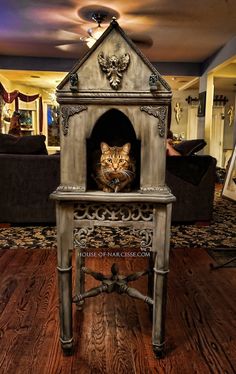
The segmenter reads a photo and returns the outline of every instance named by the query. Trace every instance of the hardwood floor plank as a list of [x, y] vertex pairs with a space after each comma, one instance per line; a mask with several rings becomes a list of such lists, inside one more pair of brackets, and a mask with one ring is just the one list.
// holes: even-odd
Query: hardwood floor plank
[[[235, 373], [236, 361], [236, 268], [230, 268], [211, 271], [209, 265], [212, 260], [203, 249], [176, 249], [171, 251], [168, 290], [166, 329], [166, 340], [167, 356], [160, 360], [156, 360], [152, 350], [151, 339], [151, 324], [148, 306], [142, 302], [124, 295], [104, 294], [86, 300], [83, 312], [77, 312], [74, 308], [74, 320], [73, 327], [75, 343], [75, 351], [73, 356], [67, 357], [63, 356], [59, 341], [58, 295], [57, 291], [56, 250], [27, 250], [3, 250], [0, 255], [0, 334], [0, 374], [69, 374], [73, 373], [88, 374], [119, 374], [123, 373], [148, 374], [156, 373], [161, 374], [210, 374]], [[122, 275], [147, 268], [147, 261], [137, 258], [129, 259], [100, 259], [94, 258], [87, 261], [87, 266], [97, 271], [109, 274], [112, 262], [118, 262]], [[147, 293], [147, 278], [143, 277], [131, 284], [143, 293]], [[86, 289], [98, 285], [97, 281], [87, 275], [86, 280]]]
[[[181, 313], [178, 318], [181, 324], [181, 329], [185, 334], [187, 341], [188, 350], [197, 351], [199, 357], [206, 370], [213, 373], [234, 372], [234, 365], [228, 357], [222, 344], [230, 335], [233, 320], [230, 320], [230, 312], [234, 309], [235, 314], [235, 305], [225, 292], [220, 292], [216, 293], [216, 282], [219, 276], [217, 273], [214, 279], [210, 269], [206, 252], [201, 250], [190, 250], [182, 251], [183, 257], [179, 257], [175, 250], [172, 258], [175, 257], [175, 270], [180, 271], [180, 276], [174, 278], [175, 286], [178, 290], [178, 300], [176, 300], [176, 309], [181, 302], [182, 308]], [[227, 328], [223, 330], [219, 333], [219, 329], [215, 329], [219, 314], [228, 320]], [[175, 297], [169, 286], [169, 296]], [[194, 261], [198, 261], [197, 273], [195, 268]], [[227, 309], [227, 314], [225, 309], [221, 310], [225, 302]], [[173, 305], [174, 299], [169, 302]], [[228, 285], [227, 275], [225, 281]], [[232, 358], [236, 355], [234, 350]], [[184, 261], [184, 271], [182, 264]], [[218, 288], [221, 288], [218, 282]], [[172, 319], [177, 318], [174, 315]]]

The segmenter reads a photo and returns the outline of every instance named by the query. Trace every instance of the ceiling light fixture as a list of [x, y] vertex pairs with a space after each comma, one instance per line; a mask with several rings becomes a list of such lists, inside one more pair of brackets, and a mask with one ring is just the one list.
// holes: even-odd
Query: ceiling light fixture
[[96, 27], [92, 27], [87, 30], [89, 37], [81, 38], [82, 40], [86, 41], [87, 44], [90, 49], [97, 40], [98, 40], [105, 30], [106, 29], [102, 28], [101, 23], [106, 19], [107, 15], [104, 13], [93, 13], [91, 19], [97, 23], [97, 25]]

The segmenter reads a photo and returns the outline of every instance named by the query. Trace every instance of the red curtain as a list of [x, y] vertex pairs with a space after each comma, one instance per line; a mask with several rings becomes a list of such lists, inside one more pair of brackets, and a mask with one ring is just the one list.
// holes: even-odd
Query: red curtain
[[12, 103], [15, 99], [15, 110], [18, 111], [19, 107], [19, 99], [24, 102], [30, 102], [34, 101], [39, 98], [39, 130], [40, 134], [42, 133], [43, 129], [43, 111], [42, 98], [39, 94], [33, 95], [26, 95], [22, 93], [17, 90], [15, 90], [9, 93], [7, 92], [1, 82], [0, 83], [0, 94], [3, 98], [3, 100], [7, 103]]
[[13, 91], [9, 93], [6, 91], [1, 82], [0, 83], [0, 93], [6, 103], [12, 103], [17, 97], [19, 93], [17, 90]]

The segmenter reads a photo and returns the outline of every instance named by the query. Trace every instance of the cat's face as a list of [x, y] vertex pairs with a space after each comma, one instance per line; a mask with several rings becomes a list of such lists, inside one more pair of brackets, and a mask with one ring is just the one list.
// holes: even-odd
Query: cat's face
[[115, 176], [124, 170], [128, 170], [129, 169], [130, 159], [129, 153], [130, 149], [130, 143], [126, 143], [124, 146], [120, 147], [111, 147], [105, 143], [101, 143], [101, 149], [102, 153], [101, 158], [101, 166], [105, 171], [111, 175], [111, 177]]
[[134, 161], [129, 154], [131, 146], [130, 143], [127, 143], [121, 147], [116, 146], [112, 147], [102, 141], [101, 146], [101, 153], [100, 161], [96, 167], [96, 175], [95, 179], [97, 183], [99, 188], [106, 192], [118, 192], [124, 190], [124, 188], [129, 189], [132, 182], [135, 176], [135, 165]]

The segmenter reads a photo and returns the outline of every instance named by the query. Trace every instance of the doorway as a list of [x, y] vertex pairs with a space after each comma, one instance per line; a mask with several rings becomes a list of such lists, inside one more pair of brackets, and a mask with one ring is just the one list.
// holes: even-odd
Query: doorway
[[188, 108], [188, 113], [187, 132], [187, 140], [197, 139], [198, 137], [198, 105], [189, 105]]
[[215, 106], [213, 107], [212, 118], [211, 132], [210, 143], [210, 155], [216, 158], [218, 167], [223, 167], [223, 147], [224, 125], [224, 115], [225, 110], [224, 106]]

